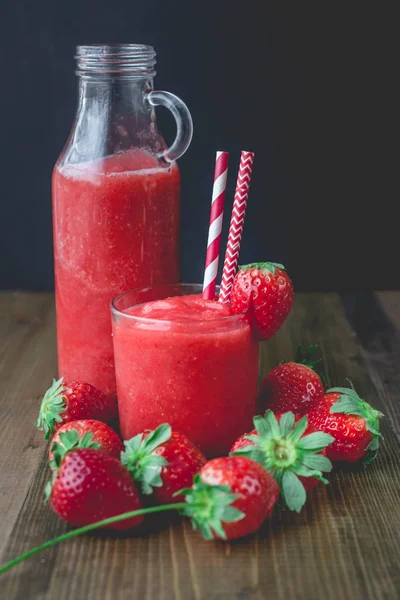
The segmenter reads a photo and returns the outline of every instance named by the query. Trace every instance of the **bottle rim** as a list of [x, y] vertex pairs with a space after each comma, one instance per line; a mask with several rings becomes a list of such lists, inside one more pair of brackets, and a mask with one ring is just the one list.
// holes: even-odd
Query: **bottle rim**
[[77, 68], [76, 72], [78, 75], [92, 73], [120, 73], [153, 76], [155, 75], [156, 53], [153, 47], [149, 45], [133, 44], [90, 44], [90, 45], [77, 45], [75, 58], [77, 62]]

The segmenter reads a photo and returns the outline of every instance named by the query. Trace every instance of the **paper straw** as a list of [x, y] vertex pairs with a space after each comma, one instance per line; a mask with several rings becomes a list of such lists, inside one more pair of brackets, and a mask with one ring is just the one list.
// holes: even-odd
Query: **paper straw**
[[230, 225], [227, 246], [223, 268], [220, 292], [218, 300], [221, 302], [229, 302], [233, 280], [235, 276], [237, 268], [246, 209], [254, 159], [254, 153], [245, 151], [241, 151], [241, 156]]
[[219, 151], [216, 155], [216, 162], [211, 207], [206, 259], [204, 277], [202, 298], [206, 299], [214, 299], [215, 295], [220, 247], [224, 205], [228, 167], [228, 153]]

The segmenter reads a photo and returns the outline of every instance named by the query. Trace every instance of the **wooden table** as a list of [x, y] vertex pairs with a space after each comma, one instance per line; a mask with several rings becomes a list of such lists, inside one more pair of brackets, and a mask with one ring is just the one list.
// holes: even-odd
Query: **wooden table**
[[[170, 522], [149, 535], [120, 537], [95, 534], [77, 538], [35, 556], [0, 577], [0, 598], [7, 600], [52, 599], [63, 600], [174, 599], [191, 600], [280, 598], [286, 600], [392, 599], [400, 597], [400, 526], [399, 493], [400, 465], [398, 445], [400, 430], [400, 293], [343, 297], [333, 294], [297, 295], [294, 310], [280, 333], [262, 347], [261, 367], [263, 374], [284, 357], [291, 358], [297, 344], [319, 343], [324, 357], [329, 384], [342, 385], [346, 376], [351, 378], [360, 394], [386, 414], [382, 427], [385, 439], [378, 459], [363, 472], [356, 469], [332, 473], [329, 486], [320, 485], [314, 490], [300, 515], [275, 509], [273, 518], [265, 523], [258, 535], [232, 543], [204, 542], [188, 523]], [[0, 294], [0, 559], [2, 563], [37, 545], [66, 531], [67, 527], [43, 502], [43, 489], [49, 474], [46, 458], [46, 444], [33, 425], [42, 395], [56, 371], [56, 357], [53, 295], [16, 293]]]

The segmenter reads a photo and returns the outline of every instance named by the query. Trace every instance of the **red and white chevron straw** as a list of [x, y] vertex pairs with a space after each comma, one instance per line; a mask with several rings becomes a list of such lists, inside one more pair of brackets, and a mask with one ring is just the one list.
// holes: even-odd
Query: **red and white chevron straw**
[[220, 292], [218, 300], [221, 302], [229, 302], [233, 280], [235, 276], [237, 268], [246, 209], [254, 159], [254, 153], [250, 152], [242, 151], [237, 182], [234, 199], [232, 214], [224, 263], [222, 277]]
[[216, 162], [212, 198], [206, 259], [202, 297], [205, 299], [214, 299], [216, 286], [221, 238], [224, 204], [228, 166], [229, 153], [218, 151], [216, 157]]

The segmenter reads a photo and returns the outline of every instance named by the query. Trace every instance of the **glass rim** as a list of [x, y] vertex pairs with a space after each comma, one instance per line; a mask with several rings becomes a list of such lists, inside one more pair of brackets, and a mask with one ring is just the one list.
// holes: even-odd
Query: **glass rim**
[[[116, 303], [130, 294], [142, 292], [153, 289], [158, 288], [164, 289], [169, 288], [184, 288], [182, 287], [194, 288], [200, 293], [201, 293], [203, 285], [199, 283], [178, 283], [174, 284], [156, 284], [133, 289], [122, 293], [112, 299], [110, 305], [112, 315], [124, 318], [131, 322], [154, 323], [168, 324], [172, 322], [186, 324], [189, 322], [196, 323], [206, 322], [211, 324], [218, 322], [223, 322], [227, 323], [237, 321], [243, 321], [244, 313], [236, 314], [204, 320], [203, 321], [194, 319], [184, 319], [174, 318], [173, 320], [169, 319], [157, 319], [153, 318], [127, 314], [124, 310], [117, 308]], [[131, 306], [137, 306], [144, 303], [136, 303]], [[219, 285], [215, 290], [219, 290]]]

